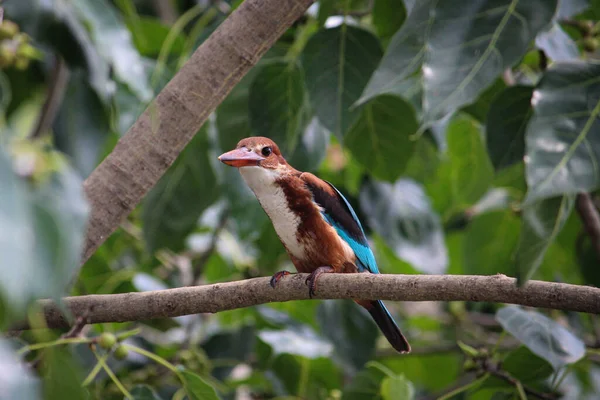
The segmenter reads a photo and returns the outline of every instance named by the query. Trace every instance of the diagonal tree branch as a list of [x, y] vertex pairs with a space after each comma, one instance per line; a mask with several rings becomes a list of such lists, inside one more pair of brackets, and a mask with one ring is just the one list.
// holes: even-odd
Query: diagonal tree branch
[[84, 183], [85, 192], [91, 205], [91, 212], [82, 260], [82, 264], [110, 236], [173, 162], [209, 116], [224, 99], [230, 91], [295, 20], [301, 17], [314, 0], [245, 0], [195, 52], [190, 59], [158, 95], [107, 157], [91, 174]]
[[[364, 273], [360, 274], [326, 274], [319, 279], [316, 297], [322, 299], [377, 299], [401, 301], [466, 301], [508, 303], [534, 307], [557, 309], [600, 314], [600, 289], [592, 287], [530, 280], [523, 288], [516, 287], [516, 280], [503, 275], [487, 276], [443, 275], [379, 275]], [[274, 290], [269, 285], [269, 278], [258, 278], [232, 282], [148, 292], [102, 295], [92, 295], [66, 298], [65, 303], [74, 316], [86, 315], [89, 323], [119, 322], [144, 320], [202, 313], [211, 313], [273, 302], [308, 299], [308, 290], [305, 284], [306, 274], [295, 274], [281, 280]], [[65, 328], [70, 325], [54, 303], [48, 300], [42, 300], [46, 321], [50, 328]]]

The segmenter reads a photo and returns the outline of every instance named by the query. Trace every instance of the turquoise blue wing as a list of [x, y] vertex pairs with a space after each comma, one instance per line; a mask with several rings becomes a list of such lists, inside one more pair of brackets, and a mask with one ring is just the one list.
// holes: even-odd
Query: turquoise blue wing
[[335, 186], [330, 183], [320, 179], [311, 174], [304, 173], [301, 178], [307, 183], [307, 187], [312, 191], [314, 201], [320, 205], [323, 209], [322, 214], [326, 221], [335, 228], [338, 234], [353, 250], [357, 258], [358, 262], [357, 266], [360, 272], [367, 270], [372, 273], [379, 273], [376, 261], [373, 253], [369, 246], [361, 224], [354, 210], [348, 201]]

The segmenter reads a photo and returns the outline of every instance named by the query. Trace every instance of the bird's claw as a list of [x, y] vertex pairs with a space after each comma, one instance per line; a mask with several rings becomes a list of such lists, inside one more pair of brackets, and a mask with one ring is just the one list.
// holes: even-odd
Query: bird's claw
[[276, 285], [283, 277], [292, 274], [288, 271], [283, 270], [285, 271], [280, 271], [274, 274], [271, 279], [270, 281], [270, 285], [273, 289]]
[[314, 295], [316, 295], [316, 286], [317, 279], [321, 274], [334, 272], [333, 268], [329, 266], [324, 266], [318, 268], [309, 275], [305, 280], [305, 284], [309, 286], [309, 298], [312, 299]]

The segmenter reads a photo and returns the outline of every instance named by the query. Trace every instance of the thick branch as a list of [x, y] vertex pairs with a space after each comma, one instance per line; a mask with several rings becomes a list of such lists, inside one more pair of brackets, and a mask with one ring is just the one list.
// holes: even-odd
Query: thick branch
[[158, 95], [107, 157], [83, 183], [92, 208], [82, 260], [83, 263], [111, 234], [134, 208], [173, 162], [209, 116], [224, 99], [231, 90], [289, 26], [304, 13], [313, 0], [245, 0], [195, 52], [190, 59]]
[[[353, 298], [358, 299], [377, 299], [401, 301], [464, 301], [509, 303], [527, 306], [593, 313], [600, 314], [600, 288], [529, 280], [523, 288], [516, 287], [516, 280], [502, 275], [488, 276], [432, 275], [379, 275], [365, 274], [325, 274], [320, 278], [316, 298], [327, 299]], [[119, 322], [144, 320], [202, 313], [211, 313], [273, 302], [308, 299], [308, 290], [305, 284], [306, 274], [296, 274], [280, 280], [275, 290], [269, 286], [269, 278], [258, 278], [232, 282], [148, 292], [105, 295], [92, 295], [66, 298], [65, 302], [75, 316], [86, 315], [89, 323]], [[48, 327], [61, 328], [69, 327], [68, 323], [51, 301], [43, 300]]]

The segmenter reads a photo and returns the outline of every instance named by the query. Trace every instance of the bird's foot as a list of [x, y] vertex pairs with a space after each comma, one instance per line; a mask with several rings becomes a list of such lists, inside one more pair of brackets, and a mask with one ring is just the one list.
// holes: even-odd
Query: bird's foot
[[291, 272], [283, 270], [278, 272], [273, 275], [270, 281], [270, 284], [274, 289], [276, 285], [283, 277], [291, 274]]
[[316, 288], [317, 278], [321, 275], [325, 273], [332, 273], [336, 271], [330, 266], [321, 266], [312, 272], [309, 276], [304, 282], [309, 286], [309, 296], [312, 300], [312, 296], [316, 294]]

